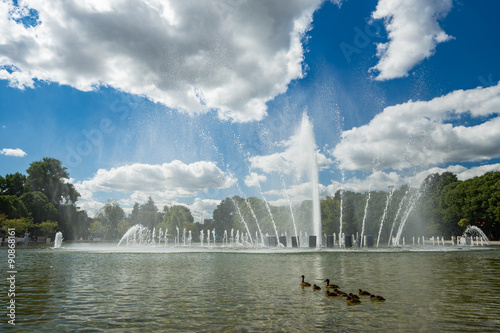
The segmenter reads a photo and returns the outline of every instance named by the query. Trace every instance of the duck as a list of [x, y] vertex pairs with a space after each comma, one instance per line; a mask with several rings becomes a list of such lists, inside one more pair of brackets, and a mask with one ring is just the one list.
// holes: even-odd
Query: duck
[[335, 291], [329, 291], [328, 288], [325, 292], [325, 294], [328, 298], [329, 297], [339, 296], [337, 292]]
[[371, 296], [371, 293], [365, 290], [359, 289], [358, 290], [358, 295], [363, 296]]
[[325, 288], [330, 289], [338, 289], [339, 287], [340, 286], [334, 285], [330, 285], [329, 281], [330, 281], [329, 279], [325, 279], [324, 282], [326, 282]]
[[340, 290], [335, 290], [335, 292], [336, 292], [338, 296], [347, 297], [348, 295], [348, 294]]
[[300, 284], [300, 286], [305, 287], [309, 287], [312, 285], [309, 283], [304, 281], [305, 276], [303, 275], [301, 275], [302, 280]]
[[346, 301], [348, 305], [353, 305], [360, 304], [361, 302], [359, 298], [353, 297], [348, 297], [347, 296]]
[[373, 295], [373, 293], [370, 297], [371, 301], [384, 301], [386, 300], [383, 296], [377, 295]]
[[350, 292], [347, 296], [348, 299], [355, 299], [359, 300], [360, 299], [358, 295], [351, 293]]
[[315, 284], [314, 284], [312, 288], [314, 290], [321, 290], [321, 287]]

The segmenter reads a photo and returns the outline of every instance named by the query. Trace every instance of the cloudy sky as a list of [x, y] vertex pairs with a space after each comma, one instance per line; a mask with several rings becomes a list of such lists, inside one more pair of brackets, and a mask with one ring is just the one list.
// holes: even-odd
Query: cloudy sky
[[[0, 1], [0, 175], [25, 171], [30, 163], [49, 156], [61, 160], [81, 196], [78, 205], [92, 214], [111, 198], [127, 210], [151, 196], [160, 208], [166, 204], [187, 204], [195, 215], [209, 217], [219, 201], [233, 195], [262, 197], [275, 204], [297, 203], [311, 196], [308, 173], [314, 154], [318, 162], [321, 196], [332, 195], [341, 187], [353, 191], [387, 190], [389, 186], [406, 184], [417, 186], [430, 173], [452, 171], [464, 180], [500, 168], [500, 39], [499, 2], [464, 0], [346, 0], [342, 1], [300, 0], [267, 1], [223, 0], [218, 1], [102, 0], [72, 1], [4, 0]], [[313, 134], [316, 146], [311, 151]]]

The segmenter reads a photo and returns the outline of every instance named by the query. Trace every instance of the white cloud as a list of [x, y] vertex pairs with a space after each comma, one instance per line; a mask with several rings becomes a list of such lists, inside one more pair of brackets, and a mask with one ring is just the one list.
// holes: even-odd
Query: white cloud
[[267, 178], [265, 175], [260, 175], [254, 172], [251, 172], [250, 174], [246, 176], [244, 180], [245, 184], [249, 187], [258, 187], [261, 183], [266, 182]]
[[[11, 2], [0, 2], [0, 79], [8, 79], [11, 85], [18, 88], [33, 87], [36, 80], [68, 85], [84, 91], [92, 90], [101, 86], [109, 86], [119, 90], [147, 97], [151, 100], [193, 114], [216, 109], [220, 118], [240, 122], [263, 119], [267, 112], [266, 102], [285, 91], [290, 81], [304, 76], [302, 65], [304, 54], [301, 38], [310, 27], [313, 13], [323, 0], [263, 1], [161, 1], [157, 0], [139, 1], [132, 0], [70, 1], [25, 0], [20, 9]], [[38, 11], [39, 24], [26, 28], [19, 20], [28, 14], [28, 8]]]
[[7, 148], [5, 148], [1, 150], [0, 153], [1, 154], [8, 156], [23, 157], [27, 155], [23, 150], [19, 148], [13, 149]]
[[405, 1], [395, 0], [379, 0], [376, 9], [372, 14], [372, 19], [384, 19], [385, 26], [388, 33], [389, 42], [377, 44], [377, 55], [381, 60], [371, 69], [378, 72], [377, 80], [387, 80], [407, 76], [409, 71], [417, 64], [434, 54], [437, 44], [447, 41], [453, 38], [445, 33], [439, 25], [438, 20], [445, 17], [452, 8], [453, 0], [409, 0]]
[[[500, 82], [495, 87], [458, 90], [429, 101], [410, 101], [403, 104], [387, 107], [366, 125], [346, 131], [342, 135], [341, 141], [332, 152], [342, 168], [350, 170], [372, 170], [372, 161], [379, 160], [380, 169], [403, 169], [416, 166], [423, 167], [445, 163], [481, 161], [499, 157], [500, 127]], [[451, 121], [468, 115], [479, 124], [468, 126], [454, 126]]]
[[178, 161], [159, 165], [141, 164], [135, 164], [113, 168], [109, 170], [99, 169], [92, 179], [74, 183], [75, 188], [81, 195], [78, 205], [84, 209], [94, 211], [103, 205], [95, 197], [96, 192], [115, 192], [127, 197], [117, 200], [121, 205], [130, 206], [137, 202], [146, 202], [150, 195], [160, 209], [166, 204], [170, 204], [180, 197], [192, 197], [211, 189], [223, 189], [228, 188], [235, 184], [236, 180], [232, 175], [225, 174], [213, 162], [202, 161], [188, 164]]
[[[270, 200], [270, 204], [277, 206], [287, 206], [291, 204], [299, 204], [306, 200], [312, 200], [313, 194], [311, 182], [303, 182], [305, 183], [296, 184], [289, 186], [286, 190], [286, 194], [284, 189], [273, 190], [265, 192], [266, 196], [272, 196], [279, 198], [275, 200]], [[320, 199], [328, 194], [328, 188], [321, 184], [318, 184], [318, 190]]]
[[160, 165], [140, 164], [139, 163], [110, 169], [111, 170], [99, 169], [93, 178], [82, 182], [80, 185], [93, 191], [108, 191], [129, 192], [142, 191], [140, 192], [157, 191], [169, 193], [180, 196], [188, 196], [200, 191], [204, 191], [210, 188], [216, 188], [220, 189], [227, 188], [233, 185], [236, 181], [232, 176], [224, 174], [214, 163], [203, 161], [187, 164], [177, 160], [170, 163], [165, 163]]

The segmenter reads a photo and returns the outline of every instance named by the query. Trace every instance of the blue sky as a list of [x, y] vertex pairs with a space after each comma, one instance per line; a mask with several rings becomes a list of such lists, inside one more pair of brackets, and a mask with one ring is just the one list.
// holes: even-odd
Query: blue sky
[[25, 171], [31, 162], [47, 157], [58, 158], [67, 168], [72, 182], [82, 195], [78, 204], [92, 215], [109, 199], [117, 200], [126, 210], [152, 196], [160, 208], [165, 204], [185, 204], [197, 215], [208, 217], [221, 200], [232, 195], [264, 197], [274, 204], [298, 203], [310, 197], [311, 186], [305, 172], [311, 159], [299, 129], [305, 112], [313, 127], [316, 143], [321, 196], [332, 195], [340, 188], [362, 192], [406, 184], [417, 186], [429, 173], [451, 171], [464, 180], [500, 168], [500, 86], [498, 1], [375, 0], [250, 2], [241, 0], [213, 1], [48, 1], [0, 1], [0, 175]]

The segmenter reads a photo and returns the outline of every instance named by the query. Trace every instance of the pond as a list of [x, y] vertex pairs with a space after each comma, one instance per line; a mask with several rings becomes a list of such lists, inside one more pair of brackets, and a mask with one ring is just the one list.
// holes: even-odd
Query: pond
[[[390, 250], [302, 251], [251, 251], [243, 250], [221, 251], [148, 249], [140, 251], [77, 245], [59, 249], [18, 247], [16, 251], [16, 331], [84, 331], [88, 332], [111, 331], [119, 332], [172, 331], [208, 332], [221, 331], [256, 332], [401, 331], [410, 332], [435, 331], [463, 331], [492, 332], [500, 330], [500, 247], [494, 247], [415, 251]], [[386, 297], [386, 302], [374, 302], [362, 295], [360, 305], [349, 305], [343, 297], [326, 297], [323, 281], [327, 278], [346, 292], [356, 293], [359, 288]], [[299, 285], [303, 273], [307, 282], [320, 285], [323, 290], [317, 291]], [[2, 248], [2, 269], [7, 276], [7, 250]], [[7, 310], [4, 310], [0, 331], [9, 328]], [[8, 290], [8, 281], [2, 278], [2, 290]], [[3, 293], [4, 304], [8, 305], [7, 292]]]

